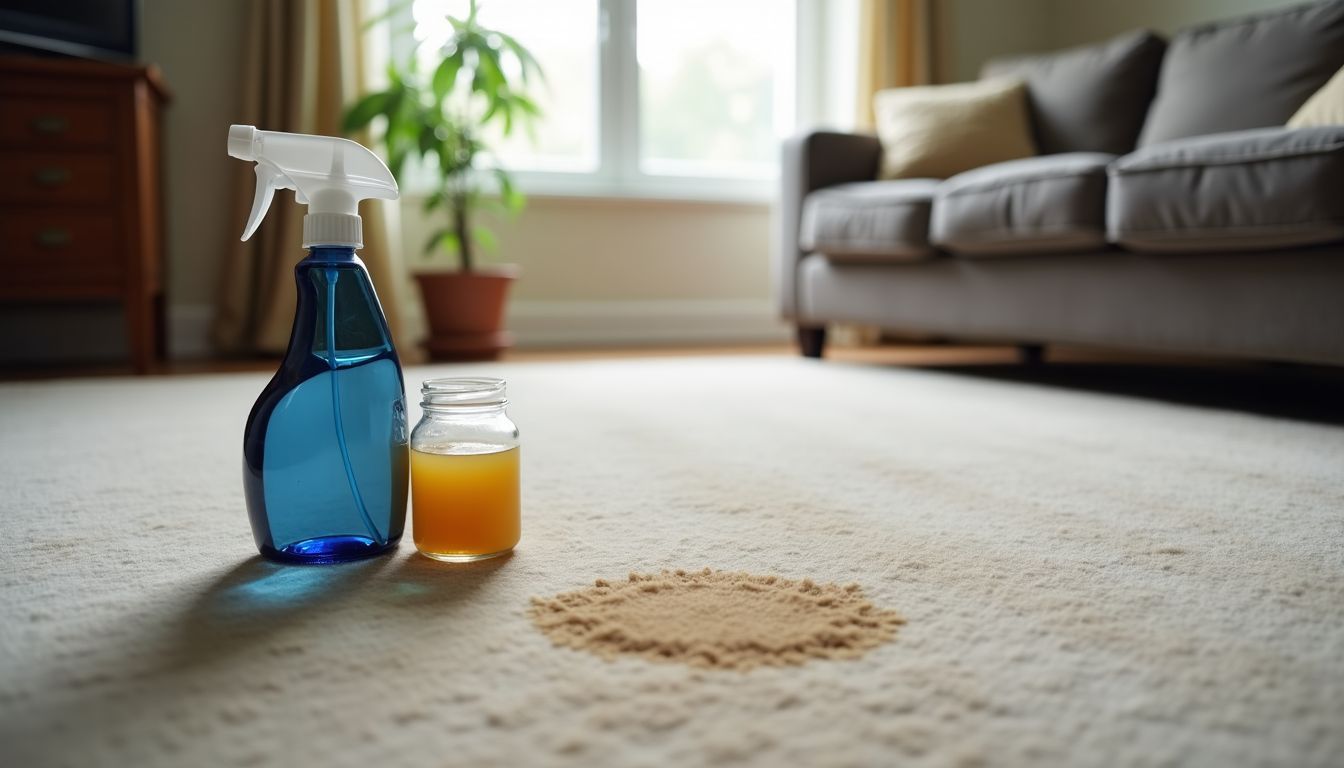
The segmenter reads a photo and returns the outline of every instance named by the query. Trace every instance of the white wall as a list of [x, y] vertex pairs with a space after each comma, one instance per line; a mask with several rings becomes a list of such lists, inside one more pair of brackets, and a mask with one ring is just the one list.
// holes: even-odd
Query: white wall
[[[936, 40], [935, 80], [939, 82], [960, 82], [977, 79], [983, 61], [1001, 55], [1051, 49], [1053, 45], [1050, 35], [1050, 0], [944, 0], [935, 4], [934, 32]], [[1091, 4], [1090, 0], [1082, 0], [1081, 4]]]
[[1283, 7], [1304, 4], [1304, 0], [1048, 0], [1049, 36], [1053, 47], [1065, 47], [1093, 42], [1133, 29], [1148, 28], [1168, 36], [1182, 27]]
[[[776, 319], [770, 292], [771, 213], [767, 204], [534, 197], [514, 220], [490, 223], [499, 238], [499, 249], [482, 257], [485, 263], [513, 263], [523, 268], [510, 305], [510, 327], [521, 345], [695, 341], [747, 341], [785, 338], [785, 327]], [[414, 269], [433, 268], [443, 262], [428, 262], [417, 250], [438, 222], [423, 215], [417, 198], [409, 198], [401, 209], [408, 264]]]
[[165, 255], [171, 351], [184, 356], [204, 354], [205, 333], [212, 318], [216, 284], [225, 254], [242, 231], [234, 205], [234, 163], [224, 151], [228, 125], [238, 121], [242, 95], [243, 42], [248, 3], [244, 2], [210, 2], [174, 0], [143, 0], [141, 30], [141, 60], [158, 64], [175, 97], [164, 113], [163, 176], [166, 213]]
[[1095, 42], [1135, 29], [1148, 28], [1168, 36], [1186, 26], [1299, 4], [1307, 0], [943, 0], [936, 2], [935, 30], [938, 40], [937, 79], [941, 82], [958, 82], [976, 78], [983, 62], [998, 55], [1052, 50]]

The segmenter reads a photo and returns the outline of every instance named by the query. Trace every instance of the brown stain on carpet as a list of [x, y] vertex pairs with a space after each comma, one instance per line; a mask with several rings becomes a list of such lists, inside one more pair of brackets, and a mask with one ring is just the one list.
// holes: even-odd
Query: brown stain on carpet
[[547, 598], [533, 598], [530, 613], [533, 623], [557, 645], [592, 652], [609, 659], [624, 654], [703, 667], [747, 670], [759, 666], [798, 665], [812, 659], [853, 659], [892, 639], [904, 620], [894, 611], [878, 608], [865, 598], [859, 585], [818, 584], [811, 581], [705, 569], [697, 572], [665, 570], [658, 574], [631, 573], [626, 581], [596, 580], [592, 587]]

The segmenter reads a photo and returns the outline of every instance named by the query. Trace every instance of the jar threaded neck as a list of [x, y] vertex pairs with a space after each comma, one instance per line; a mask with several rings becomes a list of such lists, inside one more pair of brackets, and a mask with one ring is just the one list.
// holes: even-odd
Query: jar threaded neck
[[430, 379], [423, 382], [421, 390], [422, 398], [421, 407], [426, 410], [440, 412], [466, 410], [485, 410], [502, 409], [507, 405], [506, 390], [506, 383], [503, 379], [487, 377], [454, 377]]

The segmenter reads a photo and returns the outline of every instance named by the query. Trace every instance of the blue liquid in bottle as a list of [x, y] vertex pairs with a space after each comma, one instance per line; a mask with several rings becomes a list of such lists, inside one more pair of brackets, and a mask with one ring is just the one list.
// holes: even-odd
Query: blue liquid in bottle
[[350, 247], [316, 247], [295, 268], [298, 296], [293, 332], [282, 365], [260, 396], [247, 421], [244, 438], [244, 486], [254, 539], [263, 556], [287, 562], [332, 563], [369, 557], [392, 549], [403, 534], [408, 482], [407, 428], [402, 373], [386, 322], [364, 266]]

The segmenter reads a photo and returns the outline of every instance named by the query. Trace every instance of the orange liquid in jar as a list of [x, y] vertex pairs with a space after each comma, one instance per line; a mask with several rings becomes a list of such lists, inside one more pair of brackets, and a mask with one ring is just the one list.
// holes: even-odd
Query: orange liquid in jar
[[417, 550], [430, 557], [451, 562], [467, 562], [501, 554], [512, 549], [520, 539], [519, 449], [515, 447], [499, 450], [497, 445], [457, 443], [447, 448], [448, 453], [432, 453], [411, 449], [412, 525]]

